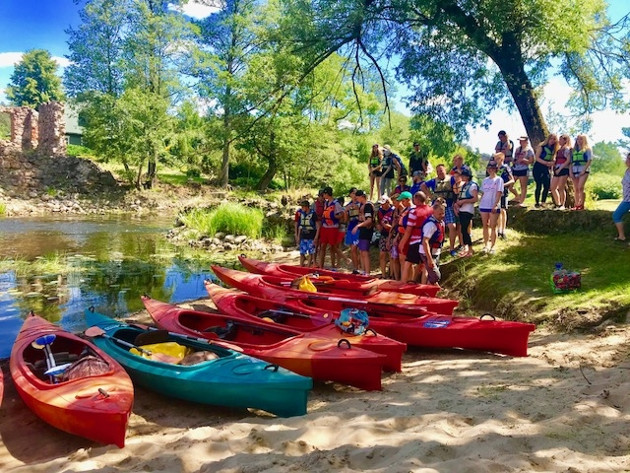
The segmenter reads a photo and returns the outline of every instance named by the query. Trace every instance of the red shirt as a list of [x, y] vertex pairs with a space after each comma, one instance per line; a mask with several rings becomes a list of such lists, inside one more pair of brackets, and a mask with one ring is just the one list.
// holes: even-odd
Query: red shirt
[[430, 206], [425, 204], [425, 205], [416, 206], [413, 210], [409, 215], [408, 222], [408, 226], [411, 226], [413, 228], [410, 239], [410, 245], [420, 243], [422, 239], [422, 227], [426, 219], [433, 214], [433, 208]]

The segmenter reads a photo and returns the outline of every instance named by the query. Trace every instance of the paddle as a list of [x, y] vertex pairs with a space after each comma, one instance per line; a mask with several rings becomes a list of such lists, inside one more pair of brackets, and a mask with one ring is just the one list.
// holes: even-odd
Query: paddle
[[[244, 352], [241, 347], [222, 341], [213, 341], [203, 338], [194, 337], [164, 330], [158, 328], [136, 323], [137, 324], [128, 324], [133, 327], [148, 331], [144, 334], [139, 335], [136, 341], [142, 336], [147, 335], [147, 339], [151, 340], [148, 336], [149, 334], [158, 333], [160, 339], [158, 343], [164, 341], [162, 333], [166, 332], [170, 336], [179, 339], [212, 345], [213, 344], [225, 348], [240, 352]], [[155, 336], [155, 340], [159, 337]]]
[[134, 348], [141, 353], [146, 355], [153, 360], [171, 364], [180, 361], [176, 358], [165, 354], [155, 353], [141, 347], [107, 334], [103, 329], [97, 326], [93, 326], [84, 331], [85, 335], [91, 338], [96, 337], [101, 337], [112, 340], [123, 346], [130, 348]]
[[32, 347], [39, 350], [44, 350], [45, 358], [47, 369], [45, 373], [49, 377], [51, 382], [56, 383], [57, 381], [52, 371], [56, 368], [56, 363], [52, 352], [50, 346], [56, 338], [56, 334], [47, 334], [37, 338], [37, 339], [31, 343]]

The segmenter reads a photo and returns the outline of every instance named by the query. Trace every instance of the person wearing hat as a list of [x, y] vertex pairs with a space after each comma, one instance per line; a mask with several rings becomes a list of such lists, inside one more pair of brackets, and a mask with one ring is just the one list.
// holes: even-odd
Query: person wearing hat
[[428, 169], [429, 163], [427, 153], [420, 146], [420, 142], [413, 142], [413, 150], [410, 154], [409, 161], [409, 171], [412, 176], [417, 172], [419, 172], [423, 181], [426, 178], [428, 174]]
[[385, 278], [387, 274], [387, 264], [390, 250], [389, 245], [389, 236], [392, 229], [394, 210], [391, 199], [388, 196], [384, 195], [379, 199], [379, 208], [377, 212], [376, 225], [376, 230], [380, 232], [379, 247], [379, 262], [381, 273], [381, 277]]
[[465, 168], [460, 171], [461, 179], [457, 200], [454, 205], [454, 210], [459, 219], [463, 245], [459, 255], [465, 257], [469, 257], [473, 255], [472, 240], [470, 232], [470, 227], [474, 214], [474, 205], [478, 200], [478, 185], [472, 179], [472, 173], [469, 168]]
[[361, 266], [365, 275], [370, 275], [370, 262], [369, 251], [374, 229], [374, 207], [372, 203], [368, 201], [365, 192], [362, 190], [357, 190], [356, 197], [361, 206], [360, 223], [353, 229], [353, 233], [358, 235], [359, 242], [358, 247], [360, 254], [360, 258]]
[[300, 209], [296, 212], [295, 231], [295, 239], [300, 252], [300, 265], [304, 267], [308, 256], [308, 267], [313, 266], [313, 262], [320, 226], [317, 220], [317, 216], [314, 210], [310, 208], [310, 204], [308, 200], [303, 200], [300, 205]]
[[496, 229], [498, 218], [501, 212], [501, 199], [503, 195], [504, 185], [503, 179], [497, 175], [498, 165], [496, 161], [490, 160], [487, 165], [487, 170], [488, 176], [483, 180], [481, 188], [482, 196], [479, 202], [479, 209], [482, 221], [484, 247], [482, 252], [493, 254], [496, 241]]
[[520, 193], [518, 196], [518, 205], [522, 207], [526, 207], [525, 200], [527, 195], [527, 191], [529, 175], [529, 166], [534, 162], [535, 154], [529, 144], [529, 140], [527, 136], [521, 136], [519, 139], [519, 145], [516, 149], [514, 156], [514, 162], [512, 170], [515, 180], [520, 183]]
[[[401, 281], [405, 282], [417, 280], [416, 276], [420, 273], [420, 258], [419, 256], [420, 252], [419, 248], [422, 242], [422, 228], [425, 221], [432, 215], [433, 211], [431, 206], [427, 205], [427, 198], [425, 193], [421, 191], [414, 194], [413, 199], [414, 206], [409, 213], [406, 229], [398, 248], [402, 252], [401, 248], [406, 247], [405, 259], [401, 272]], [[414, 272], [414, 265], [416, 269]]]

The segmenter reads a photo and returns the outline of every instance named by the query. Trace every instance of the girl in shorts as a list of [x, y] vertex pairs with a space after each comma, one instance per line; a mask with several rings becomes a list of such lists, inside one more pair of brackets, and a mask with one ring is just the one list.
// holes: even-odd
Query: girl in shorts
[[575, 191], [575, 207], [571, 208], [574, 210], [583, 210], [585, 198], [585, 184], [589, 174], [592, 161], [592, 151], [588, 143], [587, 137], [582, 134], [577, 136], [572, 156], [569, 174], [573, 183]]
[[498, 165], [496, 161], [490, 160], [487, 166], [488, 177], [483, 180], [481, 188], [483, 194], [479, 202], [479, 209], [481, 216], [483, 228], [483, 237], [484, 245], [483, 252], [493, 254], [496, 241], [496, 229], [497, 223], [501, 210], [500, 204], [504, 189], [504, 181], [497, 173]]
[[569, 175], [569, 168], [572, 156], [572, 146], [570, 137], [566, 134], [561, 134], [558, 139], [559, 148], [556, 153], [556, 157], [553, 169], [553, 175], [551, 180], [550, 191], [555, 204], [555, 208], [559, 210], [564, 210], [566, 201], [566, 186]]

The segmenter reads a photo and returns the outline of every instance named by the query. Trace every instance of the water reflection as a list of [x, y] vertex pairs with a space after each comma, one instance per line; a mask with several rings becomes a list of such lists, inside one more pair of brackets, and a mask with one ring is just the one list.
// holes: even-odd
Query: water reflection
[[12, 343], [24, 317], [32, 311], [74, 332], [85, 329], [83, 311], [92, 305], [100, 312], [119, 318], [143, 308], [140, 297], [144, 292], [159, 300], [177, 302], [206, 297], [203, 280], [210, 277], [208, 255], [175, 248], [163, 237], [170, 226], [170, 220], [143, 221], [120, 217], [109, 218], [63, 219], [8, 219], [0, 221], [0, 257], [4, 259], [4, 271], [0, 272], [0, 359], [9, 356]]

